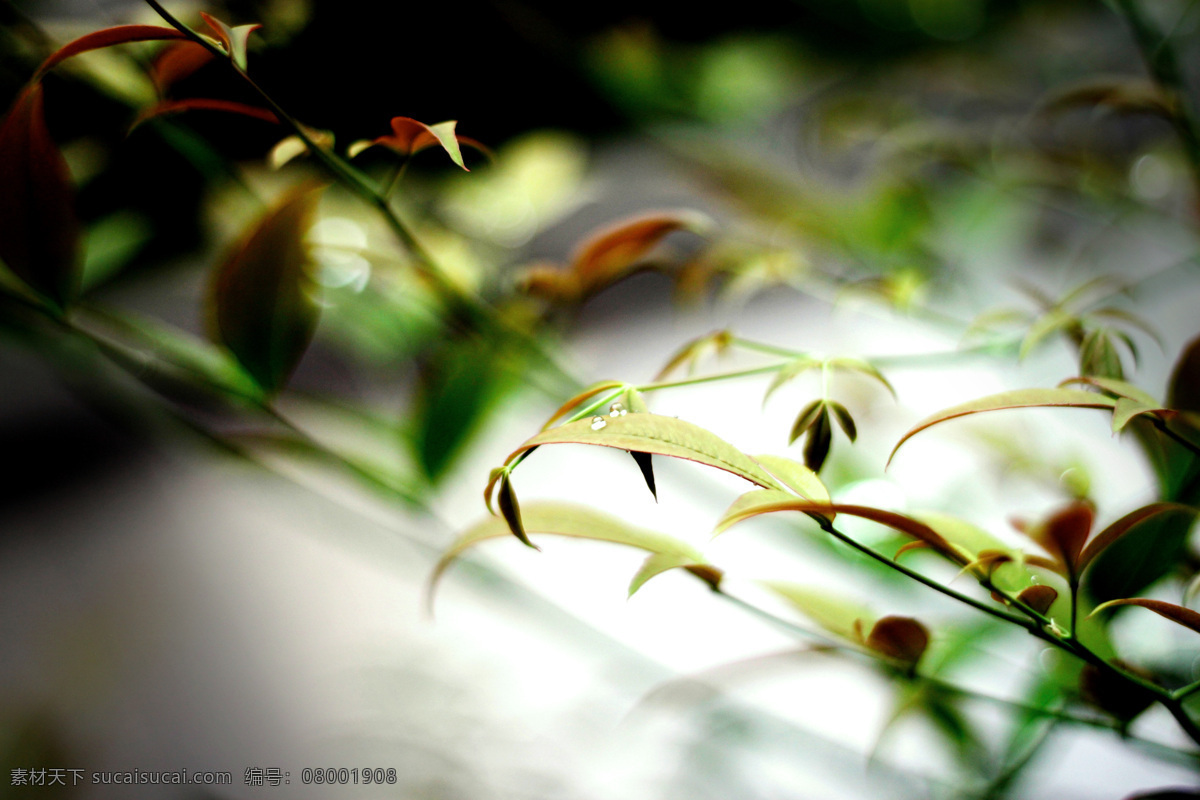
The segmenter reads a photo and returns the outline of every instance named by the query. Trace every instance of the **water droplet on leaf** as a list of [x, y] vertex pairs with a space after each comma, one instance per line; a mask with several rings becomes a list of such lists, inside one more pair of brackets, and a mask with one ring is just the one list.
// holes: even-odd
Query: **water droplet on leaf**
[[619, 402], [613, 402], [609, 408], [610, 416], [615, 417], [625, 416], [628, 413], [623, 404]]
[[608, 424], [602, 416], [594, 416], [591, 421], [591, 425], [590, 426], [593, 431], [597, 431], [602, 429]]

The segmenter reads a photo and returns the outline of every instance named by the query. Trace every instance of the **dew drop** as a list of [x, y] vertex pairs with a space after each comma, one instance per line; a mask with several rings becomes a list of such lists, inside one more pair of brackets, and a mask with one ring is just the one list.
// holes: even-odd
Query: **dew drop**
[[610, 416], [614, 417], [618, 417], [626, 415], [627, 411], [621, 402], [613, 402], [609, 408]]
[[602, 430], [607, 424], [603, 417], [599, 416], [593, 416], [590, 427], [594, 431]]

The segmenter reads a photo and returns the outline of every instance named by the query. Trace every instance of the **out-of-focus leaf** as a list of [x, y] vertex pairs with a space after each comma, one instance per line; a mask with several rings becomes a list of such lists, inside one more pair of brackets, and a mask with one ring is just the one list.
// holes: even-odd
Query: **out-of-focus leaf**
[[788, 458], [768, 454], [753, 457], [787, 487], [803, 497], [816, 502], [830, 502], [831, 498], [828, 489], [814, 471], [798, 462]]
[[194, 41], [180, 41], [165, 47], [154, 60], [151, 70], [151, 76], [160, 95], [166, 95], [175, 84], [191, 75], [215, 58], [212, 52]]
[[200, 12], [201, 17], [214, 33], [233, 63], [239, 71], [243, 72], [247, 71], [247, 54], [249, 35], [263, 26], [259, 24], [252, 24], [236, 26], [230, 26], [224, 22], [204, 12]]
[[832, 431], [828, 403], [823, 403], [815, 419], [808, 430], [803, 452], [805, 465], [815, 472], [819, 472], [829, 454], [832, 438]]
[[[306, 142], [298, 135], [292, 135], [286, 137], [275, 144], [268, 155], [268, 163], [273, 170], [278, 170], [291, 161], [309, 152], [309, 148]], [[307, 128], [306, 133], [318, 148], [332, 149], [335, 142], [334, 134], [330, 131]]]
[[1174, 366], [1169, 383], [1167, 398], [1167, 406], [1172, 409], [1184, 411], [1200, 412], [1200, 337], [1195, 337], [1185, 346]]
[[1061, 330], [1065, 330], [1078, 325], [1078, 317], [1060, 308], [1055, 308], [1038, 318], [1033, 324], [1022, 341], [1019, 352], [1019, 357], [1023, 359], [1046, 338]]
[[1039, 103], [1039, 111], [1043, 113], [1064, 111], [1083, 107], [1106, 106], [1116, 111], [1129, 112], [1148, 112], [1157, 114], [1169, 120], [1173, 118], [1177, 104], [1160, 86], [1150, 80], [1119, 77], [1107, 77], [1087, 80], [1056, 89]]
[[775, 390], [804, 372], [821, 367], [823, 362], [819, 359], [809, 356], [801, 356], [787, 363], [778, 370], [766, 390], [764, 396], [764, 404]]
[[[460, 144], [468, 144], [488, 152], [486, 147], [471, 139], [457, 135], [456, 130], [457, 121], [453, 120], [428, 125], [411, 118], [399, 116], [391, 119], [390, 124], [393, 133], [376, 139], [367, 145], [382, 145], [406, 158], [432, 146], [438, 145], [442, 147], [456, 165], [469, 172], [463, 160]], [[353, 145], [349, 153], [352, 157], [366, 148]]]
[[[1124, 723], [1132, 720], [1152, 705], [1157, 699], [1155, 694], [1141, 686], [1119, 677], [1109, 670], [1100, 668], [1093, 664], [1086, 664], [1081, 670], [1079, 680], [1080, 693], [1086, 701], [1111, 714]], [[1112, 663], [1127, 671], [1135, 673], [1149, 679], [1151, 676], [1115, 658]]]
[[232, 113], [278, 125], [278, 119], [274, 113], [266, 109], [237, 102], [210, 98], [188, 98], [186, 99], [162, 101], [141, 111], [130, 128], [136, 127], [151, 119], [161, 116], [199, 110]]
[[535, 549], [539, 549], [528, 538], [523, 524], [521, 512], [515, 492], [512, 486], [510, 475], [506, 472], [500, 478], [497, 502], [501, 515], [508, 526], [511, 533], [523, 543]]
[[1081, 374], [1122, 380], [1125, 375], [1121, 359], [1108, 330], [1104, 328], [1098, 328], [1087, 332], [1079, 346], [1079, 361]]
[[682, 230], [701, 233], [711, 228], [711, 221], [696, 212], [684, 211], [670, 211], [640, 215], [622, 220], [593, 234], [580, 244], [571, 260], [571, 270], [577, 277], [584, 294], [589, 294], [601, 287], [609, 285], [630, 270], [638, 260], [671, 233]]
[[637, 465], [649, 489], [657, 502], [657, 495], [655, 478], [653, 470], [652, 456], [648, 453], [637, 451], [629, 451]]
[[1174, 503], [1152, 503], [1125, 515], [1107, 527], [1093, 538], [1081, 552], [1078, 562], [1078, 570], [1082, 573], [1091, 563], [1098, 556], [1107, 548], [1130, 533], [1139, 530], [1142, 523], [1153, 516], [1168, 512], [1196, 514], [1197, 509]]
[[1135, 385], [1122, 380], [1097, 376], [1082, 376], [1068, 379], [1059, 384], [1060, 387], [1075, 384], [1083, 384], [1095, 386], [1113, 395], [1118, 399], [1125, 398], [1147, 406], [1156, 406], [1160, 405], [1153, 396]]
[[27, 285], [61, 307], [69, 303], [76, 293], [79, 278], [77, 253], [80, 228], [75, 212], [73, 189], [67, 164], [45, 125], [42, 85], [34, 82], [20, 93], [0, 128], [0, 257], [11, 271]]
[[1097, 393], [1061, 388], [1046, 389], [1036, 388], [1009, 391], [991, 395], [948, 408], [927, 417], [905, 433], [894, 448], [888, 460], [889, 464], [901, 446], [911, 437], [932, 426], [951, 419], [978, 413], [1009, 409], [1043, 407], [1067, 407], [1111, 410], [1116, 405], [1116, 400]]
[[831, 633], [859, 644], [864, 644], [864, 629], [874, 618], [873, 612], [864, 604], [829, 591], [784, 581], [761, 581], [762, 585], [787, 601], [799, 611], [818, 625]]
[[835, 401], [829, 401], [828, 405], [839, 425], [851, 442], [856, 441], [857, 433], [855, 422], [849, 412], [844, 405]]
[[[628, 588], [628, 596], [632, 597], [648, 580], [670, 569], [692, 566], [699, 566], [695, 557], [689, 554], [670, 552], [666, 553], [650, 553], [632, 579]], [[719, 572], [713, 568], [709, 568], [714, 570], [716, 584], [719, 584]], [[713, 581], [708, 578], [701, 577], [714, 586]]]
[[698, 360], [710, 354], [718, 356], [728, 350], [733, 338], [732, 332], [727, 329], [722, 329], [695, 339], [685, 344], [671, 356], [655, 377], [655, 381], [661, 380], [680, 366], [687, 364], [690, 374]]
[[795, 421], [789, 434], [789, 445], [811, 428], [824, 409], [825, 400], [819, 399], [811, 402], [802, 408]]
[[1044, 521], [1030, 529], [1029, 535], [1063, 564], [1066, 569], [1069, 580], [1074, 584], [1081, 570], [1080, 563], [1080, 555], [1094, 523], [1094, 506], [1088, 501], [1073, 501], [1054, 513]]
[[827, 361], [828, 366], [833, 369], [855, 372], [871, 378], [883, 385], [895, 399], [896, 396], [895, 389], [882, 373], [873, 365], [862, 359], [851, 357], [834, 357]]
[[619, 381], [603, 381], [592, 385], [575, 395], [562, 404], [550, 417], [543, 426], [542, 430], [547, 430], [556, 422], [569, 413], [573, 409], [599, 394], [609, 391], [614, 391], [626, 385]]
[[1195, 800], [1200, 797], [1200, 790], [1194, 790], [1183, 788], [1176, 788], [1153, 791], [1146, 793], [1137, 793], [1126, 798], [1123, 800]]
[[1017, 594], [1017, 599], [1039, 613], [1045, 615], [1058, 597], [1058, 591], [1052, 587], [1042, 584], [1028, 586]]
[[1108, 601], [1101, 604], [1093, 610], [1092, 615], [1116, 606], [1129, 605], [1144, 607], [1178, 624], [1200, 633], [1200, 613], [1182, 606], [1157, 600], [1141, 598], [1123, 598]]
[[[523, 529], [532, 534], [549, 534], [611, 542], [631, 546], [656, 554], [678, 556], [681, 562], [672, 566], [705, 563], [702, 554], [688, 543], [663, 534], [629, 525], [617, 518], [586, 507], [567, 503], [539, 501], [527, 503], [522, 510]], [[464, 532], [445, 552], [434, 569], [429, 586], [431, 597], [441, 576], [453, 561], [465, 550], [482, 541], [511, 536], [508, 524], [504, 519], [489, 517]], [[659, 561], [654, 564], [659, 567], [665, 561]]]
[[90, 33], [76, 39], [60, 48], [44, 60], [32, 80], [37, 81], [50, 70], [68, 58], [89, 51], [132, 42], [160, 40], [176, 40], [187, 39], [184, 34], [173, 28], [145, 25], [125, 25], [111, 27]]
[[595, 423], [586, 419], [544, 431], [526, 441], [508, 457], [509, 463], [524, 451], [547, 444], [568, 443], [596, 445], [690, 460], [730, 472], [765, 488], [781, 488], [778, 482], [755, 461], [712, 433], [684, 420], [653, 414], [632, 414], [620, 417], [603, 417]]
[[885, 616], [876, 622], [866, 639], [866, 646], [888, 657], [902, 662], [914, 668], [929, 645], [929, 631], [918, 621], [910, 617], [896, 616]]
[[215, 338], [227, 347], [244, 367], [268, 393], [280, 390], [300, 360], [314, 333], [319, 312], [312, 295], [313, 287], [309, 277], [310, 255], [304, 237], [312, 221], [323, 187], [306, 186], [291, 192], [253, 226], [216, 273], [210, 298]]

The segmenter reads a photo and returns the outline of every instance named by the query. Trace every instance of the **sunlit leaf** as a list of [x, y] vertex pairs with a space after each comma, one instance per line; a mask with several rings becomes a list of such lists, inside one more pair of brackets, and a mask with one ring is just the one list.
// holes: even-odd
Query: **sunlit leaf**
[[237, 102], [210, 98], [187, 98], [185, 99], [161, 101], [141, 111], [131, 127], [134, 128], [153, 118], [190, 111], [213, 111], [236, 114], [278, 125], [279, 121], [274, 113], [266, 109]]
[[[268, 162], [272, 169], [278, 170], [291, 161], [310, 152], [308, 145], [299, 135], [292, 135], [284, 138], [275, 144], [268, 155]], [[311, 129], [306, 129], [307, 136], [319, 148], [332, 149], [335, 142], [334, 134], [329, 131]]]
[[599, 394], [609, 391], [615, 391], [625, 385], [623, 382], [610, 380], [593, 384], [566, 401], [553, 413], [543, 426], [542, 430], [546, 430], [578, 406]]
[[[702, 554], [688, 543], [663, 534], [629, 525], [619, 519], [587, 507], [566, 503], [538, 501], [527, 503], [522, 510], [523, 528], [530, 534], [550, 534], [617, 543], [635, 547], [652, 553], [679, 556], [681, 560], [676, 566], [705, 563]], [[507, 522], [503, 518], [490, 517], [473, 526], [458, 537], [442, 556], [431, 575], [429, 587], [431, 597], [442, 574], [460, 554], [475, 544], [490, 539], [512, 536]]]
[[89, 51], [132, 42], [160, 40], [176, 40], [187, 39], [183, 33], [173, 28], [147, 25], [124, 25], [111, 27], [90, 33], [76, 39], [51, 54], [40, 66], [33, 79], [37, 82], [47, 72], [68, 58]]
[[676, 418], [644, 413], [602, 418], [604, 424], [595, 426], [587, 419], [546, 430], [528, 440], [508, 456], [510, 461], [526, 450], [547, 444], [572, 443], [603, 446], [691, 460], [730, 472], [765, 488], [780, 488], [779, 483], [755, 461], [712, 433], [691, 423]]
[[210, 298], [216, 339], [228, 347], [242, 365], [267, 392], [280, 390], [298, 363], [314, 333], [319, 311], [312, 296], [313, 288], [309, 274], [310, 254], [304, 238], [311, 223], [323, 188], [309, 186], [293, 191], [255, 223], [216, 273]]
[[[713, 531], [714, 536], [721, 534], [731, 526], [751, 517], [778, 511], [791, 511], [796, 501], [796, 497], [788, 492], [777, 489], [757, 489], [741, 494], [722, 515]], [[832, 513], [822, 514], [826, 518], [832, 518]], [[808, 513], [821, 515], [820, 511], [812, 511]]]
[[1158, 406], [1158, 402], [1152, 395], [1135, 385], [1122, 380], [1095, 376], [1081, 376], [1068, 379], [1060, 383], [1060, 387], [1075, 384], [1083, 384], [1095, 386], [1119, 398], [1127, 398], [1148, 406]]
[[1045, 615], [1058, 597], [1058, 591], [1052, 587], [1042, 584], [1037, 584], [1025, 588], [1017, 594], [1017, 599], [1040, 614]]
[[214, 33], [238, 70], [245, 72], [247, 68], [247, 54], [249, 35], [263, 26], [259, 24], [254, 24], [235, 26], [230, 26], [218, 19], [204, 12], [200, 12], [201, 17]]
[[803, 452], [805, 465], [815, 472], [819, 472], [829, 453], [832, 440], [832, 430], [828, 404], [823, 402], [818, 413], [808, 430]]
[[0, 257], [10, 270], [27, 285], [60, 306], [66, 306], [78, 291], [78, 247], [80, 227], [75, 210], [73, 189], [67, 164], [47, 128], [43, 108], [43, 91], [40, 83], [33, 83], [20, 93], [0, 128]]
[[784, 485], [803, 497], [818, 502], [829, 502], [831, 498], [828, 489], [814, 471], [802, 464], [789, 458], [769, 454], [754, 456], [755, 460], [767, 469], [772, 475], [780, 480]]
[[915, 666], [929, 645], [929, 634], [924, 625], [912, 618], [900, 616], [886, 616], [876, 622], [866, 639], [866, 646], [888, 657], [902, 662], [910, 666]]
[[449, 121], [428, 125], [411, 118], [399, 116], [391, 119], [392, 134], [374, 139], [373, 144], [382, 145], [405, 157], [412, 155], [434, 145], [440, 145], [446, 152], [454, 163], [467, 171], [461, 152], [460, 141], [464, 141], [455, 132], [457, 121]]
[[1092, 616], [1115, 606], [1131, 605], [1146, 608], [1166, 618], [1195, 632], [1200, 633], [1200, 613], [1185, 607], [1163, 601], [1143, 598], [1124, 598], [1107, 601], [1099, 605], [1093, 610]]
[[904, 434], [894, 448], [888, 460], [889, 464], [901, 446], [914, 435], [936, 424], [967, 415], [1000, 410], [1039, 407], [1062, 407], [1100, 409], [1111, 409], [1116, 405], [1116, 400], [1097, 393], [1061, 388], [1046, 389], [1037, 388], [1008, 391], [973, 400], [938, 412], [924, 419]]
[[804, 372], [813, 369], [821, 367], [823, 362], [819, 359], [809, 356], [802, 356], [787, 363], [776, 372], [764, 395], [764, 403], [775, 390]]
[[504, 472], [500, 477], [497, 503], [502, 517], [508, 526], [510, 532], [527, 546], [539, 549], [529, 540], [525, 530], [520, 509], [509, 473]]
[[1147, 404], [1128, 398], [1122, 397], [1117, 400], [1113, 413], [1112, 429], [1115, 434], [1121, 431], [1135, 418], [1144, 415], [1160, 416], [1172, 414], [1170, 410], [1162, 408], [1157, 404]]
[[650, 553], [632, 579], [628, 588], [628, 596], [632, 597], [647, 581], [663, 572], [676, 568], [691, 566], [696, 566], [696, 559], [691, 555], [683, 553], [668, 552], [664, 553]]
[[860, 644], [864, 643], [864, 629], [874, 618], [873, 612], [865, 605], [830, 591], [784, 581], [761, 581], [762, 585], [787, 601], [805, 616], [824, 629], [838, 636]]

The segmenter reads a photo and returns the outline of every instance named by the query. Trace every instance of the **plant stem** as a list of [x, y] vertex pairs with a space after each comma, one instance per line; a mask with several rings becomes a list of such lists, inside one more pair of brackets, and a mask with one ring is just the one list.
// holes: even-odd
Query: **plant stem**
[[671, 381], [652, 382], [634, 387], [641, 392], [649, 392], [664, 389], [695, 385], [767, 374], [776, 372], [784, 366], [784, 363], [765, 366], [698, 377]]

